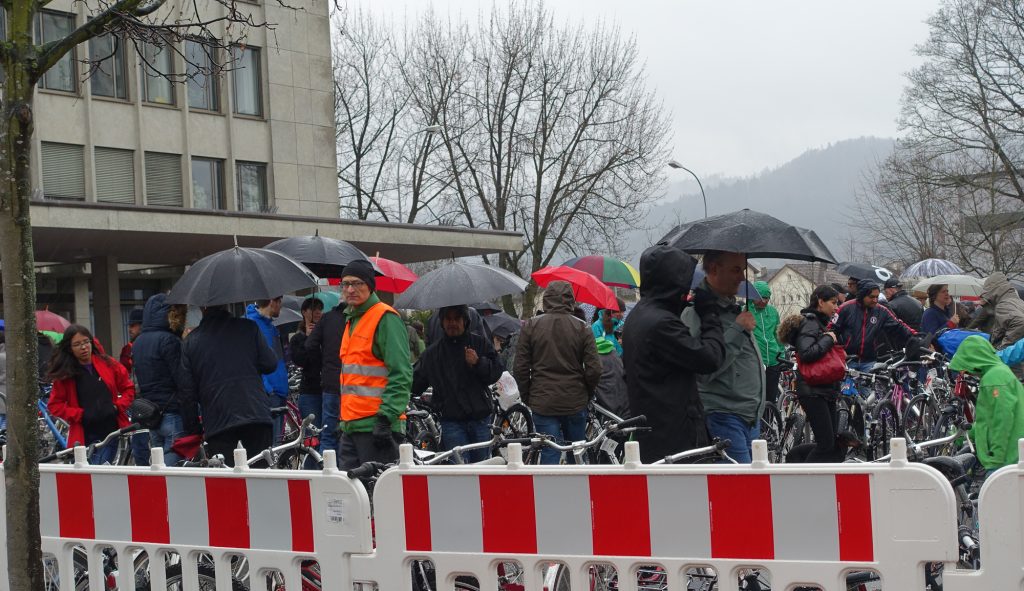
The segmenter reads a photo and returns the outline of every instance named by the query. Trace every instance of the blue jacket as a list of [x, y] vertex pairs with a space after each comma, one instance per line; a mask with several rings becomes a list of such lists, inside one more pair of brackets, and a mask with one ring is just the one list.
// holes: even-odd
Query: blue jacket
[[133, 370], [137, 384], [137, 397], [150, 400], [168, 412], [175, 413], [179, 412], [179, 394], [184, 384], [180, 364], [182, 339], [170, 329], [168, 314], [171, 306], [166, 303], [166, 294], [160, 293], [149, 298], [145, 305], [141, 332], [134, 342], [133, 349]]
[[942, 309], [937, 306], [932, 305], [924, 311], [921, 321], [921, 332], [934, 335], [944, 328], [954, 328], [948, 325], [950, 319], [950, 315], [947, 311]]
[[289, 392], [288, 375], [284, 359], [284, 352], [279, 331], [271, 319], [260, 315], [254, 304], [249, 304], [246, 309], [246, 317], [257, 324], [267, 343], [277, 358], [277, 368], [271, 373], [262, 375], [263, 382], [266, 392], [274, 394], [282, 398], [286, 398]]
[[618, 355], [623, 356], [623, 349], [621, 345], [614, 334], [615, 331], [621, 330], [622, 325], [622, 321], [617, 319], [613, 319], [613, 333], [605, 333], [603, 321], [604, 310], [599, 310], [596, 321], [592, 325], [592, 331], [596, 339], [603, 337], [610, 341], [613, 345]]
[[1024, 338], [1004, 349], [997, 351], [996, 353], [1005, 364], [1009, 366], [1015, 366], [1024, 362]]

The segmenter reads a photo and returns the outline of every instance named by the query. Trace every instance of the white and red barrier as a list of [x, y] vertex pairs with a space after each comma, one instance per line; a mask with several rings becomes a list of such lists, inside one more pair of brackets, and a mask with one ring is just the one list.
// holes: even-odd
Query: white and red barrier
[[[62, 574], [74, 572], [73, 547], [86, 548], [90, 588], [103, 589], [103, 548], [110, 547], [118, 554], [118, 589], [132, 590], [135, 572], [126, 566], [143, 550], [156, 565], [170, 552], [182, 556], [184, 589], [196, 589], [198, 554], [210, 554], [216, 564], [217, 588], [231, 589], [231, 559], [238, 554], [247, 558], [251, 589], [266, 570], [281, 571], [288, 589], [302, 590], [299, 568], [306, 559], [319, 562], [323, 589], [351, 589], [356, 581], [384, 590], [410, 589], [410, 568], [416, 560], [432, 561], [438, 589], [451, 589], [457, 576], [474, 576], [485, 590], [498, 591], [497, 572], [503, 563], [518, 562], [523, 568], [523, 587], [542, 590], [544, 569], [553, 562], [565, 564], [574, 589], [589, 590], [588, 568], [600, 562], [616, 567], [620, 590], [636, 589], [635, 571], [655, 565], [665, 571], [670, 589], [685, 589], [687, 568], [714, 568], [721, 591], [737, 590], [737, 574], [754, 567], [769, 573], [775, 591], [803, 585], [843, 591], [849, 571], [874, 570], [881, 574], [884, 589], [924, 589], [924, 564], [944, 561], [946, 590], [1020, 589], [1024, 580], [1024, 465], [1002, 469], [985, 484], [981, 494], [982, 571], [956, 571], [957, 549], [956, 500], [946, 480], [934, 469], [905, 461], [905, 443], [894, 439], [891, 464], [768, 465], [763, 442], [755, 444], [755, 462], [748, 466], [653, 466], [640, 464], [637, 444], [629, 443], [623, 466], [523, 466], [518, 446], [509, 448], [509, 466], [414, 466], [410, 448], [402, 446], [403, 464], [379, 478], [374, 497], [376, 548], [371, 527], [370, 503], [362, 485], [329, 467], [322, 472], [255, 470], [97, 467], [84, 464], [84, 450], [78, 450], [75, 465], [41, 466], [40, 504], [43, 551], [57, 557]], [[150, 569], [151, 589], [165, 588], [163, 568]], [[61, 589], [71, 591], [74, 577], [60, 576]], [[7, 571], [6, 552], [0, 547], [0, 570]], [[6, 577], [0, 576], [0, 591], [7, 589]], [[0, 535], [6, 536], [6, 526], [0, 518]]]

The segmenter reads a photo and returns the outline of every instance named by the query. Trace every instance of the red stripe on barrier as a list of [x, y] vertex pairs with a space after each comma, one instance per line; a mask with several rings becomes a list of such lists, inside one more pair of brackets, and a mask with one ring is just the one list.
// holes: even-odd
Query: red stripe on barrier
[[296, 552], [311, 552], [315, 551], [314, 545], [313, 522], [310, 491], [310, 483], [306, 480], [288, 480], [289, 501], [291, 516], [292, 550]]
[[219, 478], [206, 478], [205, 482], [210, 545], [215, 547], [236, 548], [246, 549], [250, 547], [250, 536], [248, 518], [247, 486], [245, 479]]
[[839, 536], [840, 561], [873, 561], [873, 542], [870, 476], [866, 474], [837, 474], [835, 478]]
[[431, 528], [429, 506], [429, 489], [427, 476], [419, 475], [404, 475], [402, 479], [405, 521], [406, 547], [407, 551], [431, 551]]
[[129, 475], [127, 479], [129, 498], [132, 541], [139, 542], [160, 543], [165, 544], [169, 543], [169, 529], [166, 478], [162, 476], [143, 476]]
[[57, 499], [59, 514], [59, 530], [61, 538], [95, 539], [94, 509], [91, 476], [87, 474], [57, 473], [56, 478]]
[[593, 544], [594, 555], [651, 557], [651, 547], [647, 479], [645, 475], [591, 475], [589, 479]]
[[537, 539], [533, 479], [530, 475], [496, 476], [480, 475], [479, 480], [481, 510], [483, 551], [493, 553], [512, 553], [537, 554]]
[[770, 475], [707, 475], [711, 535], [711, 558], [774, 559], [774, 540]]

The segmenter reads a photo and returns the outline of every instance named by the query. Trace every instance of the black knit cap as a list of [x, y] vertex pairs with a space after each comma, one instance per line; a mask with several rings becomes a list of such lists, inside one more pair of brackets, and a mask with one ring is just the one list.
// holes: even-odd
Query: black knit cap
[[366, 282], [372, 292], [376, 290], [375, 281], [375, 273], [373, 267], [370, 262], [361, 259], [357, 259], [345, 266], [342, 272], [342, 277], [349, 276], [356, 277]]

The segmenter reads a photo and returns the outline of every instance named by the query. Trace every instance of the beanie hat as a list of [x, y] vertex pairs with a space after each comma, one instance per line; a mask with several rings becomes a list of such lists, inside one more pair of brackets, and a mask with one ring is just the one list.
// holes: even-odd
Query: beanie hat
[[128, 325], [137, 324], [143, 324], [143, 309], [139, 308], [133, 308], [129, 314], [128, 321]]
[[901, 288], [902, 284], [899, 279], [895, 278], [896, 277], [892, 277], [885, 281], [884, 286], [886, 289], [893, 288]]
[[356, 277], [366, 282], [372, 292], [376, 291], [375, 278], [375, 273], [372, 264], [367, 260], [357, 259], [345, 266], [342, 272], [342, 277], [347, 276], [351, 276]]
[[598, 353], [601, 355], [606, 355], [610, 353], [615, 350], [614, 345], [611, 341], [604, 337], [597, 337], [596, 342]]

